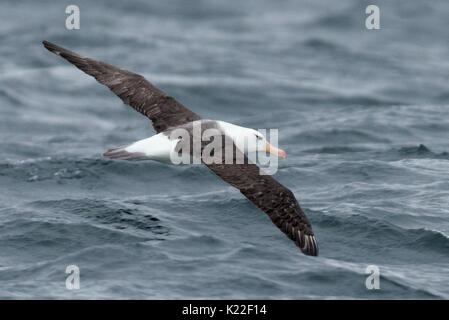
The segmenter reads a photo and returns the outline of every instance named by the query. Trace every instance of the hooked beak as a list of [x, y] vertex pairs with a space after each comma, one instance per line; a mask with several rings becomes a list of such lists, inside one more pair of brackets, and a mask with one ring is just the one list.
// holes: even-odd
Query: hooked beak
[[275, 147], [274, 147], [267, 142], [266, 143], [266, 152], [274, 155], [283, 159], [286, 159], [287, 154], [286, 153], [284, 150], [279, 149]]

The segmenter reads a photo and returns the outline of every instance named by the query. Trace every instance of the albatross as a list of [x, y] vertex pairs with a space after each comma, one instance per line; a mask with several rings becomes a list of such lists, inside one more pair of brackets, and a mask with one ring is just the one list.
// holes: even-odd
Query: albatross
[[[192, 134], [195, 123], [199, 123], [202, 129], [213, 128], [219, 131], [224, 139], [232, 142], [236, 153], [243, 157], [243, 163], [213, 162], [211, 163], [201, 160], [209, 169], [226, 182], [237, 189], [256, 206], [267, 214], [273, 223], [307, 255], [318, 256], [318, 245], [309, 220], [299, 205], [291, 190], [281, 184], [270, 175], [262, 174], [259, 167], [246, 157], [245, 153], [263, 148], [266, 152], [281, 158], [286, 158], [286, 152], [273, 146], [266, 140], [265, 136], [258, 131], [222, 121], [204, 119], [158, 88], [140, 75], [117, 67], [110, 64], [85, 57], [47, 41], [43, 41], [43, 45], [51, 52], [63, 58], [107, 87], [120, 98], [123, 102], [150, 119], [157, 134], [129, 145], [113, 148], [104, 153], [105, 157], [124, 160], [147, 159], [169, 162], [174, 153], [178, 153], [183, 140], [170, 134], [175, 130], [181, 128]], [[241, 145], [241, 136], [252, 136], [257, 138], [246, 141], [256, 141]], [[224, 151], [221, 156], [226, 157]], [[237, 159], [235, 154], [233, 160]]]

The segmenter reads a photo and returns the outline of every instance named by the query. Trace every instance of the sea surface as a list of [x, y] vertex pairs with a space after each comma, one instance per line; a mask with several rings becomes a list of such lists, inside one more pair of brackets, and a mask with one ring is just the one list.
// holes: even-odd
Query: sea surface
[[[0, 18], [0, 299], [325, 299], [449, 299], [449, 1], [352, 1], [266, 1], [150, 1], [146, 0], [112, 1], [65, 0], [61, 1], [1, 1]], [[279, 128], [279, 146], [289, 154], [273, 177], [292, 190], [310, 219], [320, 247], [320, 257], [306, 256], [270, 222], [269, 217], [203, 166], [171, 166], [151, 161], [114, 161], [101, 156], [110, 147], [126, 144], [155, 134], [149, 120], [122, 103], [113, 93], [42, 46], [41, 40], [48, 40], [77, 52], [139, 73], [206, 119], [220, 119], [251, 128]], [[365, 29], [366, 8], [370, 3], [380, 6], [380, 30]], [[80, 6], [80, 30], [67, 30], [65, 7], [71, 4]], [[80, 290], [66, 289], [66, 267], [74, 264], [80, 269]], [[366, 267], [376, 265], [380, 272], [380, 289], [366, 289]]]

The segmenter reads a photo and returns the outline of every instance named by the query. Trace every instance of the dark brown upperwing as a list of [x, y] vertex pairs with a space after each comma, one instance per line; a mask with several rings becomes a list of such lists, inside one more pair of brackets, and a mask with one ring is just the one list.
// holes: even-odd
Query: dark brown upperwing
[[84, 72], [94, 77], [97, 81], [106, 86], [116, 94], [124, 103], [129, 105], [139, 112], [151, 119], [153, 126], [158, 133], [164, 131], [170, 127], [177, 126], [192, 121], [201, 119], [199, 116], [165, 93], [153, 85], [142, 76], [138, 74], [125, 70], [119, 68], [109, 64], [84, 57], [51, 43], [47, 41], [43, 41], [44, 46], [50, 51], [60, 56], [68, 61]]
[[[273, 223], [293, 241], [301, 250], [305, 255], [318, 256], [318, 245], [312, 230], [311, 224], [305, 214], [300, 207], [293, 193], [287, 188], [268, 175], [260, 175], [260, 168], [249, 160], [244, 155], [245, 164], [207, 164], [205, 165], [218, 176], [231, 185], [239, 190], [246, 197], [269, 216]], [[235, 147], [233, 152], [240, 152]]]

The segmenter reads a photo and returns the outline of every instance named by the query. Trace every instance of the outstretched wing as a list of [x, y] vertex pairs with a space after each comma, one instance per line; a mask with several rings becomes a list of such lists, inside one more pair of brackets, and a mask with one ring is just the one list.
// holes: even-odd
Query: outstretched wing
[[[301, 250], [305, 255], [318, 256], [318, 245], [310, 223], [305, 214], [300, 207], [293, 193], [287, 188], [268, 175], [260, 175], [260, 168], [255, 164], [250, 161], [244, 155], [244, 164], [236, 164], [235, 161], [231, 164], [215, 164], [206, 164], [215, 174], [228, 183], [239, 190], [246, 197], [269, 216], [272, 222], [293, 241]], [[238, 149], [234, 148], [234, 152], [240, 152]]]
[[119, 68], [109, 64], [84, 57], [51, 43], [47, 41], [43, 41], [43, 45], [50, 51], [60, 56], [68, 61], [84, 72], [94, 77], [97, 81], [106, 86], [116, 94], [124, 103], [129, 105], [139, 112], [148, 117], [152, 122], [157, 133], [161, 132], [171, 127], [176, 126], [201, 119], [199, 116], [165, 93], [153, 85], [142, 76], [138, 74], [125, 70]]

